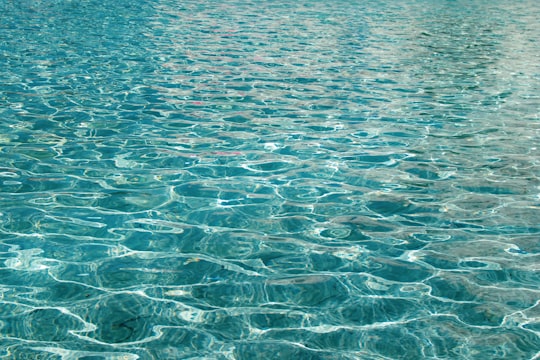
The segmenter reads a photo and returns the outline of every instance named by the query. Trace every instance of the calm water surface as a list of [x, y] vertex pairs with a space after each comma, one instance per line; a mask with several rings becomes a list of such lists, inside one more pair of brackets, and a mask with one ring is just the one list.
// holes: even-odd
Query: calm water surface
[[0, 0], [0, 359], [540, 359], [540, 47], [540, 8], [535, 1], [470, 0], [326, 1], [20, 0]]

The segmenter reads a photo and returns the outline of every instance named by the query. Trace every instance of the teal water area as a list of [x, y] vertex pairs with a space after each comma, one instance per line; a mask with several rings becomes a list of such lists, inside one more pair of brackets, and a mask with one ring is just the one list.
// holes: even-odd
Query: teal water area
[[469, 0], [341, 1], [45, 0], [0, 2], [0, 359], [513, 359], [540, 359], [540, 8], [535, 1]]

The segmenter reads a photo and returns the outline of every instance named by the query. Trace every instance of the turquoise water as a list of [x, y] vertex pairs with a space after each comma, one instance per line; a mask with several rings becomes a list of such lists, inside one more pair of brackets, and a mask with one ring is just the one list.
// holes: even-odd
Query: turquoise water
[[540, 359], [540, 29], [540, 8], [535, 1], [288, 1], [58, 0], [0, 1], [0, 359]]

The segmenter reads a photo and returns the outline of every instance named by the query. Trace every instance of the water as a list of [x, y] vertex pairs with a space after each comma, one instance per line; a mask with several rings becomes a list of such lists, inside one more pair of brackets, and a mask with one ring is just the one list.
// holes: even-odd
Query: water
[[540, 151], [540, 9], [534, 1], [288, 1], [56, 0], [0, 1], [0, 359], [531, 359], [540, 357]]

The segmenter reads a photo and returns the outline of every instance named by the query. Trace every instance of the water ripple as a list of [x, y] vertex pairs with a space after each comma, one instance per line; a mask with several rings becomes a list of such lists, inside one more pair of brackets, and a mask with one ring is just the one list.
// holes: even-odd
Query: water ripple
[[8, 359], [406, 359], [538, 359], [540, 330], [538, 258], [540, 225], [539, 96], [540, 86], [538, 8], [531, 2], [477, 1], [427, 4], [423, 0], [349, 2], [224, 1], [217, 3], [201, 1], [6, 1], [0, 0], [0, 315], [0, 357]]

